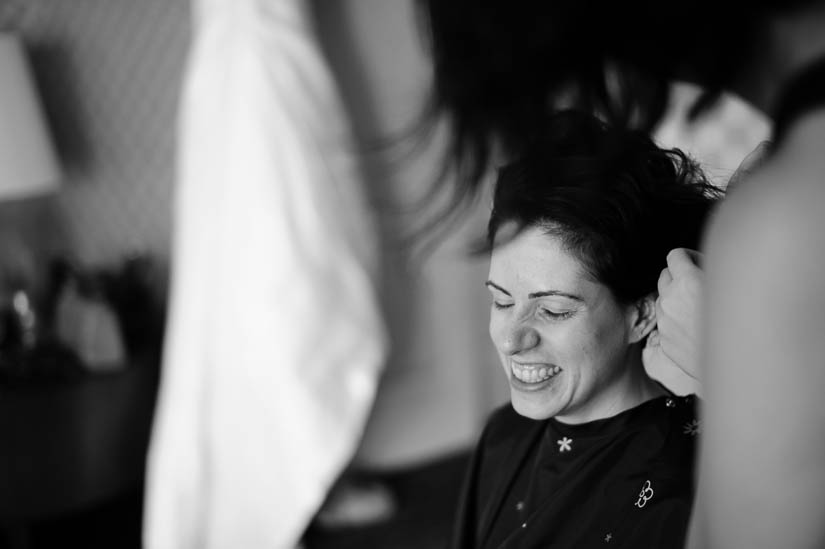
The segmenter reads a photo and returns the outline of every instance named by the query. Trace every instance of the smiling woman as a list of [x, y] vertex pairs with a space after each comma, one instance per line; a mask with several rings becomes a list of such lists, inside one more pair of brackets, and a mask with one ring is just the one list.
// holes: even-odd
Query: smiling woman
[[694, 396], [676, 397], [646, 374], [642, 362], [642, 347], [656, 324], [655, 305], [657, 282], [671, 248], [697, 247], [704, 221], [720, 192], [708, 184], [698, 169], [682, 152], [661, 150], [643, 134], [612, 128], [589, 116], [567, 111], [550, 119], [544, 136], [530, 145], [520, 159], [499, 171], [487, 240], [491, 255], [490, 274], [486, 284], [492, 295], [490, 332], [511, 390], [511, 403], [492, 414], [479, 443], [465, 488], [453, 547], [604, 547], [682, 547], [693, 497], [693, 456], [697, 426]]
[[521, 415], [540, 420], [552, 417], [568, 423], [582, 423], [608, 417], [664, 393], [663, 389], [645, 374], [641, 362], [641, 349], [639, 344], [655, 325], [654, 298], [648, 295], [635, 304], [624, 306], [618, 302], [609, 288], [591, 278], [576, 258], [566, 251], [560, 237], [546, 234], [546, 228], [532, 227], [493, 251], [488, 285], [493, 293], [490, 333], [510, 383], [513, 408]]

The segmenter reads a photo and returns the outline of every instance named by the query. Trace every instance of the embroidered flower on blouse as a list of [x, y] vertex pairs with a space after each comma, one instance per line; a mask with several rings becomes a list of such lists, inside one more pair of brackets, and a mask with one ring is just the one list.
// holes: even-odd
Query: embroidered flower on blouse
[[654, 491], [650, 480], [646, 480], [645, 484], [643, 486], [638, 499], [635, 505], [640, 509], [644, 507], [647, 503], [654, 495]]
[[684, 425], [683, 434], [694, 436], [700, 433], [700, 422], [697, 418], [692, 420]]
[[569, 451], [571, 450], [571, 446], [573, 441], [567, 437], [563, 437], [562, 439], [558, 440], [557, 441], [557, 445], [558, 443], [560, 447], [559, 450], [561, 452]]

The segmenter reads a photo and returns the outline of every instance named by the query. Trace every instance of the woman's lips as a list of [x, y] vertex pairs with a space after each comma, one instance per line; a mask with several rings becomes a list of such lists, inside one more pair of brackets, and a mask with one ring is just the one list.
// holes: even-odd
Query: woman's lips
[[511, 360], [511, 371], [514, 378], [526, 384], [534, 384], [541, 383], [553, 377], [563, 370], [560, 367], [547, 364], [520, 364]]

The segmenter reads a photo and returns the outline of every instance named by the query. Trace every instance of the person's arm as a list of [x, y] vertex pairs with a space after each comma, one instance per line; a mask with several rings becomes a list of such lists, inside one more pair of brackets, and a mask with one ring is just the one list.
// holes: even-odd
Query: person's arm
[[707, 243], [705, 359], [702, 374], [706, 396], [700, 464], [700, 480], [690, 548], [732, 548], [821, 547], [825, 543], [823, 513], [825, 498], [825, 248], [821, 244], [825, 229], [825, 186], [822, 181], [807, 181], [797, 171], [770, 166], [728, 198], [713, 223]]

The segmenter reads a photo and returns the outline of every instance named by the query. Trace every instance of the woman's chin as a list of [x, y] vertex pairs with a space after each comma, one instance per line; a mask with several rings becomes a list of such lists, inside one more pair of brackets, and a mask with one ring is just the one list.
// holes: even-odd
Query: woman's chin
[[517, 413], [528, 418], [538, 420], [545, 420], [562, 412], [565, 390], [565, 381], [563, 375], [556, 375], [548, 379], [537, 382], [526, 382], [518, 379], [513, 375], [509, 376], [509, 381], [511, 392], [511, 400], [513, 407]]
[[514, 409], [518, 414], [533, 420], [544, 420], [556, 416], [560, 411], [559, 406], [549, 402], [546, 395], [543, 400], [539, 395], [526, 395], [511, 388], [511, 402]]

